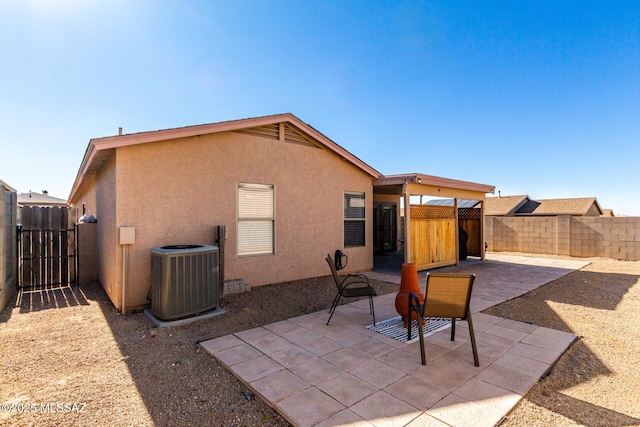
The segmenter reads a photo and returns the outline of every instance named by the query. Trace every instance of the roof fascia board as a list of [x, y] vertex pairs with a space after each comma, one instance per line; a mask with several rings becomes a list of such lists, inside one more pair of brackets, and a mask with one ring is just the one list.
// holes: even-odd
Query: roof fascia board
[[465, 181], [446, 178], [416, 173], [417, 174], [405, 174], [384, 176], [374, 182], [374, 186], [396, 185], [409, 183], [430, 185], [436, 187], [442, 187], [465, 190], [484, 193], [492, 193], [495, 191], [495, 187], [493, 186]]
[[375, 178], [381, 177], [381, 173], [365, 163], [349, 152], [325, 136], [290, 113], [276, 115], [210, 124], [190, 126], [182, 128], [152, 131], [127, 135], [106, 137], [90, 140], [98, 150], [109, 149], [164, 140], [182, 138], [200, 135], [230, 131], [284, 122], [288, 122], [319, 141], [329, 149]]
[[100, 150], [121, 147], [165, 140], [183, 138], [193, 136], [237, 130], [250, 127], [254, 127], [277, 123], [284, 121], [290, 121], [292, 115], [288, 114], [278, 115], [236, 120], [217, 123], [189, 126], [180, 128], [150, 131], [125, 135], [119, 135], [94, 139], [90, 141]]
[[343, 158], [366, 172], [376, 179], [382, 177], [382, 174], [336, 143], [314, 128], [294, 116], [289, 114], [289, 122], [291, 123], [307, 134], [320, 141], [328, 148]]
[[94, 159], [96, 152], [104, 150], [165, 140], [189, 137], [193, 136], [230, 131], [279, 123], [287, 122], [319, 141], [327, 148], [371, 176], [375, 179], [380, 178], [382, 174], [318, 131], [290, 113], [236, 120], [211, 124], [197, 125], [174, 129], [159, 130], [125, 135], [120, 135], [91, 139], [70, 194], [68, 202], [72, 199], [80, 186], [83, 178]]
[[93, 142], [91, 141], [88, 147], [82, 162], [68, 198], [67, 204], [71, 204], [72, 200], [79, 188], [86, 173], [94, 158], [96, 154], [97, 150]]

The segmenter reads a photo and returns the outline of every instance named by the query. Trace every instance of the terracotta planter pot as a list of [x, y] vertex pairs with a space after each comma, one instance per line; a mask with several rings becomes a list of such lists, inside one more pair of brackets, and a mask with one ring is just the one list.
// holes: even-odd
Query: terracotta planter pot
[[[424, 297], [420, 290], [416, 265], [413, 263], [404, 263], [402, 266], [400, 289], [396, 297], [395, 302], [396, 310], [401, 316], [405, 326], [406, 327], [408, 323], [408, 309], [409, 293], [414, 292], [418, 297], [421, 304], [424, 302]], [[413, 311], [412, 316], [412, 321], [418, 318], [417, 314]]]

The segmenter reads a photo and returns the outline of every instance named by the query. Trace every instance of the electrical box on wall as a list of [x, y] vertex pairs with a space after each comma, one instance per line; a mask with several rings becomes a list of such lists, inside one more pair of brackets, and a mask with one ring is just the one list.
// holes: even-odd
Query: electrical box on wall
[[119, 241], [120, 245], [124, 245], [135, 244], [135, 227], [120, 227], [120, 232]]

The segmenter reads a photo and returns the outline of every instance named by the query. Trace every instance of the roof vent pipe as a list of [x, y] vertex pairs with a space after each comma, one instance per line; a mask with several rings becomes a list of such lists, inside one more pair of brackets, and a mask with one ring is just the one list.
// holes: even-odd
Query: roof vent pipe
[[118, 130], [118, 135], [121, 136], [122, 136], [123, 132], [123, 131], [122, 127], [119, 127]]

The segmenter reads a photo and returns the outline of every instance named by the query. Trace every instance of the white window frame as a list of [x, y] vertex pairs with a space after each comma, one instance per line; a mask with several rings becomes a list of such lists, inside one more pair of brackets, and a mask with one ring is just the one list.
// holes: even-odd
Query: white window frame
[[[271, 184], [245, 183], [237, 183], [237, 257], [245, 257], [275, 254], [275, 186]], [[257, 204], [251, 204], [251, 198], [254, 198]]]
[[[344, 247], [362, 247], [366, 246], [366, 192], [345, 191], [343, 195], [343, 241]], [[362, 223], [362, 244], [347, 244], [347, 223], [356, 223]], [[353, 208], [353, 206], [347, 206], [347, 198], [350, 202], [356, 200], [361, 200], [362, 206], [357, 206], [358, 208], [362, 207], [362, 217], [354, 217], [348, 213], [347, 208]], [[361, 196], [357, 197], [348, 198], [347, 196]]]

